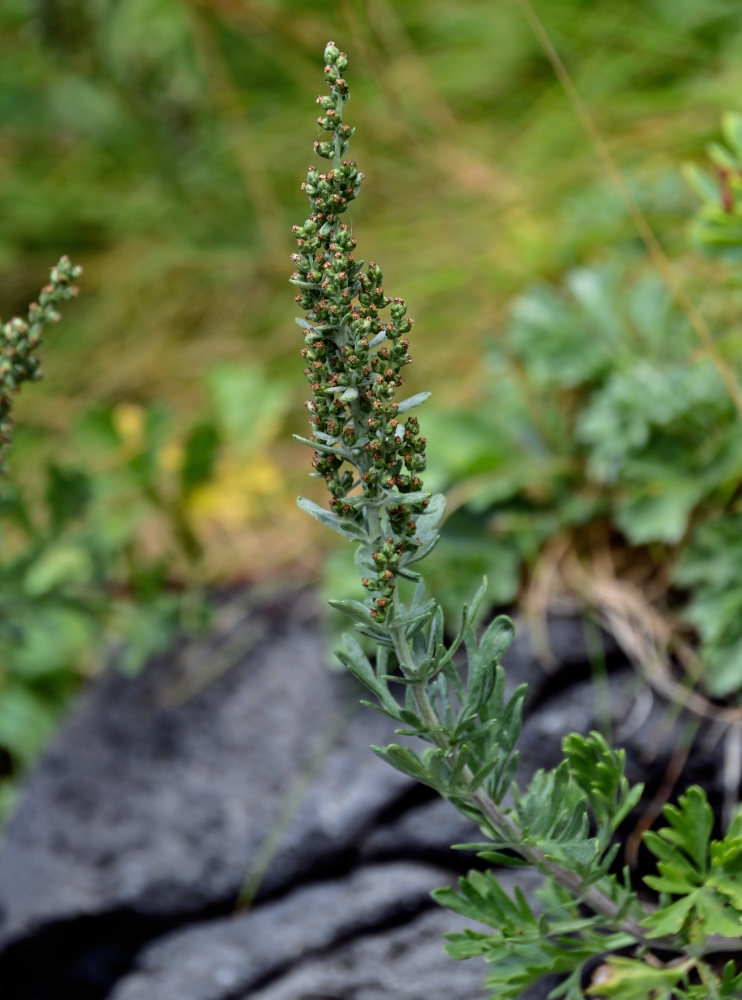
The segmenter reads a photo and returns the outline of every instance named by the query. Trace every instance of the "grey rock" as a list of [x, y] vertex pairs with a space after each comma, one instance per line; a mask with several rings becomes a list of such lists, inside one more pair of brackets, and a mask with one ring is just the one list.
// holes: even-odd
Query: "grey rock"
[[626, 662], [614, 638], [591, 623], [577, 616], [559, 616], [550, 614], [540, 623], [524, 617], [517, 618], [514, 642], [501, 659], [511, 688], [524, 683], [528, 685], [526, 705], [531, 706], [546, 700], [554, 693], [590, 678], [596, 661], [608, 668], [625, 666]]
[[278, 978], [310, 957], [327, 954], [334, 948], [344, 951], [347, 943], [374, 931], [387, 930], [391, 924], [407, 922], [422, 911], [431, 908], [430, 890], [449, 881], [449, 873], [429, 866], [400, 863], [365, 866], [345, 877], [300, 887], [288, 895], [241, 915], [210, 921], [167, 936], [146, 949], [137, 959], [136, 970], [117, 985], [110, 1000], [183, 1000], [211, 1000], [246, 994], [261, 983]]
[[471, 856], [461, 852], [452, 851], [451, 845], [481, 839], [481, 835], [474, 823], [463, 816], [447, 801], [439, 798], [433, 798], [410, 809], [397, 818], [373, 828], [359, 846], [360, 857], [365, 860], [401, 857], [424, 859], [446, 865], [449, 869], [463, 870], [471, 866]]
[[432, 910], [391, 932], [365, 936], [349, 943], [340, 951], [329, 956], [314, 958], [302, 963], [262, 989], [235, 995], [235, 1000], [363, 1000], [485, 1000], [491, 994], [483, 985], [486, 968], [481, 962], [471, 961], [460, 963], [451, 961], [442, 953], [442, 933], [462, 929], [466, 922], [452, 914]]
[[[0, 856], [0, 946], [53, 921], [123, 910], [166, 919], [177, 913], [181, 919], [215, 905], [231, 905], [269, 837], [286, 824], [287, 811], [305, 795], [261, 882], [264, 891], [274, 891], [355, 848], [356, 840], [377, 814], [397, 801], [412, 784], [369, 753], [368, 744], [387, 741], [392, 730], [386, 717], [362, 709], [355, 720], [358, 691], [348, 678], [327, 669], [325, 648], [310, 607], [297, 600], [283, 617], [271, 606], [251, 612], [248, 639], [259, 625], [259, 639], [235, 655], [230, 668], [182, 702], [175, 697], [183, 688], [177, 656], [159, 661], [133, 680], [108, 671], [87, 692], [32, 775], [18, 810], [8, 826]], [[206, 668], [219, 647], [212, 645], [199, 650]]]
[[[471, 922], [445, 910], [434, 909], [422, 913], [399, 927], [360, 936], [326, 954], [309, 956], [285, 969], [262, 988], [232, 994], [235, 1000], [342, 1000], [484, 1000], [492, 995], [484, 984], [488, 967], [477, 958], [456, 963], [443, 954], [443, 934], [471, 927]], [[536, 881], [532, 872], [522, 872], [517, 876], [508, 871], [503, 873], [501, 884], [510, 893], [515, 884], [521, 884], [530, 896]], [[554, 976], [521, 994], [521, 1000], [545, 1000], [547, 993], [559, 982]]]

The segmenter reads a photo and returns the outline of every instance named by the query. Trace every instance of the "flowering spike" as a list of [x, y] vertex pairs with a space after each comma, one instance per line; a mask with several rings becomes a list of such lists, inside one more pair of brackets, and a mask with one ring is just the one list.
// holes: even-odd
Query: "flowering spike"
[[41, 366], [36, 350], [41, 343], [44, 324], [58, 322], [61, 317], [55, 306], [76, 296], [79, 291], [73, 282], [83, 272], [80, 267], [72, 265], [68, 257], [64, 255], [51, 270], [49, 283], [42, 288], [38, 302], [31, 303], [25, 320], [15, 317], [0, 327], [0, 472], [3, 468], [2, 461], [10, 445], [12, 432], [12, 396], [24, 382], [41, 379]]
[[298, 250], [290, 256], [295, 269], [290, 280], [300, 290], [296, 300], [306, 312], [298, 321], [304, 333], [305, 374], [313, 390], [310, 408], [313, 435], [324, 446], [314, 454], [314, 473], [324, 478], [331, 496], [330, 509], [350, 525], [367, 532], [369, 547], [367, 589], [375, 594], [368, 607], [377, 623], [386, 620], [398, 570], [411, 560], [419, 546], [415, 519], [425, 511], [427, 497], [404, 501], [405, 495], [422, 490], [419, 474], [425, 469], [424, 439], [419, 437], [418, 421], [408, 420], [403, 433], [398, 427], [396, 392], [402, 384], [401, 369], [410, 362], [405, 335], [412, 327], [403, 299], [385, 296], [381, 268], [373, 261], [366, 268], [352, 256], [356, 242], [342, 217], [359, 192], [363, 177], [355, 162], [346, 156], [353, 128], [344, 121], [344, 108], [350, 96], [345, 78], [348, 58], [332, 41], [325, 47], [325, 78], [331, 92], [316, 99], [322, 110], [317, 123], [330, 137], [314, 141], [315, 153], [332, 163], [323, 171], [311, 165], [302, 188], [309, 200], [311, 217], [302, 225], [293, 227]]

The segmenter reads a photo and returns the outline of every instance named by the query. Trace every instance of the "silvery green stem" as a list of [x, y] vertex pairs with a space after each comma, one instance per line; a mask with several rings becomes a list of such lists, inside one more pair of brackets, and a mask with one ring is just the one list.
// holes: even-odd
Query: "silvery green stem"
[[[615, 922], [620, 914], [620, 907], [597, 887], [592, 886], [585, 890], [579, 876], [562, 865], [548, 858], [543, 851], [526, 843], [521, 830], [515, 821], [505, 813], [489, 795], [480, 788], [471, 794], [471, 799], [497, 832], [503, 834], [523, 858], [548, 875], [595, 911]], [[428, 731], [434, 738], [437, 745], [451, 755], [453, 762], [456, 754], [430, 701], [424, 684], [415, 684], [413, 688], [416, 705]], [[414, 677], [417, 673], [415, 662], [403, 629], [391, 623], [388, 628], [401, 671], [406, 677]], [[625, 915], [618, 922], [617, 927], [639, 943], [649, 946], [650, 942], [640, 924], [633, 916]], [[469, 767], [465, 764], [461, 771], [462, 794], [474, 777]], [[662, 943], [655, 940], [652, 946], [661, 947]]]

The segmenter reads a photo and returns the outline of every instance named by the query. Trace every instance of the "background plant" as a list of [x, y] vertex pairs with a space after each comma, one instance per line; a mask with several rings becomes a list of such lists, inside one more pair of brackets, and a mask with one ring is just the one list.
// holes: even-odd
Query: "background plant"
[[[204, 625], [207, 609], [198, 576], [202, 545], [199, 535], [207, 529], [199, 512], [217, 464], [231, 459], [236, 440], [259, 448], [260, 435], [281, 407], [284, 395], [280, 386], [266, 386], [252, 370], [214, 367], [209, 376], [212, 404], [210, 416], [194, 425], [182, 441], [172, 439], [172, 417], [161, 407], [118, 406], [86, 413], [70, 435], [89, 464], [82, 466], [47, 461], [40, 497], [5, 477], [0, 495], [0, 520], [3, 530], [3, 559], [0, 568], [0, 753], [0, 814], [5, 814], [17, 788], [17, 781], [46, 739], [81, 682], [111, 656], [118, 670], [135, 671], [152, 655], [170, 646], [177, 631]], [[0, 445], [4, 460], [13, 439], [12, 407], [23, 383], [40, 379], [40, 347], [44, 326], [59, 319], [58, 306], [78, 293], [72, 282], [81, 271], [63, 257], [25, 318], [15, 317], [3, 325], [0, 346]], [[160, 540], [159, 551], [142, 548], [138, 534], [141, 522], [155, 510], [160, 517], [161, 529], [170, 536], [170, 551]], [[179, 580], [173, 568], [173, 550], [184, 568]], [[242, 395], [250, 393], [256, 412], [246, 410]], [[255, 475], [254, 459], [247, 470]]]
[[0, 789], [1, 815], [7, 813], [21, 778], [83, 682], [107, 665], [133, 674], [150, 658], [170, 647], [176, 635], [203, 629], [211, 619], [211, 595], [205, 584], [213, 570], [204, 553], [214, 532], [228, 533], [235, 520], [250, 517], [276, 501], [282, 474], [264, 453], [289, 398], [284, 386], [266, 381], [254, 368], [214, 366], [207, 376], [210, 402], [202, 417], [183, 432], [164, 405], [119, 404], [88, 410], [68, 431], [78, 457], [76, 462], [47, 460], [42, 478], [23, 485], [14, 480], [14, 455], [9, 456], [11, 472], [0, 485], [0, 523], [3, 535], [3, 559], [0, 568], [0, 603], [4, 611], [0, 633], [0, 748], [4, 757]]
[[[0, 457], [4, 460], [11, 444], [13, 432], [13, 406], [16, 395], [26, 382], [40, 380], [42, 371], [39, 353], [45, 327], [60, 320], [59, 306], [77, 295], [77, 288], [73, 283], [82, 271], [64, 256], [51, 271], [50, 279], [22, 316], [16, 316], [5, 322], [0, 330]], [[0, 576], [0, 643], [5, 654], [0, 679], [5, 707], [2, 720], [4, 731], [2, 744], [4, 770], [12, 770], [17, 763], [13, 754], [21, 756], [32, 742], [33, 720], [28, 718], [28, 699], [24, 700], [27, 690], [20, 678], [24, 675], [17, 659], [7, 655], [8, 650], [21, 645], [28, 632], [28, 621], [24, 622], [24, 613], [27, 609], [22, 594], [15, 585], [16, 565], [5, 563]], [[57, 490], [50, 481], [50, 490], [59, 515], [65, 505], [61, 492], [61, 477], [57, 477]], [[25, 552], [26, 565], [33, 562], [33, 553]], [[74, 509], [75, 498], [69, 498]], [[22, 515], [22, 506], [15, 509]]]
[[[440, 478], [455, 485], [456, 521], [468, 532], [473, 517], [490, 544], [475, 557], [494, 572], [498, 597], [507, 602], [517, 595], [525, 566], [538, 589], [539, 578], [549, 574], [558, 591], [577, 593], [582, 603], [605, 615], [620, 615], [621, 587], [627, 596], [629, 616], [650, 593], [665, 625], [659, 632], [647, 615], [644, 628], [655, 633], [656, 649], [631, 649], [633, 655], [678, 657], [706, 693], [717, 698], [736, 697], [742, 680], [740, 597], [734, 568], [739, 558], [739, 483], [742, 471], [737, 412], [715, 364], [700, 348], [690, 324], [658, 275], [608, 264], [568, 273], [559, 290], [541, 283], [516, 299], [504, 335], [490, 348], [490, 403], [478, 417], [439, 419], [440, 446], [456, 465]], [[717, 179], [698, 166], [688, 167], [688, 177], [705, 200], [692, 231], [700, 247], [734, 257], [740, 243], [735, 195], [740, 186], [740, 117], [728, 113], [722, 127], [731, 149], [713, 145], [709, 153], [717, 168]], [[740, 353], [738, 297], [735, 278], [720, 273], [716, 288], [704, 300], [725, 334], [718, 340], [725, 364], [738, 377]], [[685, 643], [693, 628], [699, 640], [697, 661]], [[465, 434], [469, 447], [454, 449]], [[452, 523], [449, 539], [455, 545], [457, 532]], [[613, 580], [604, 578], [607, 558]]]
[[[598, 610], [619, 596], [618, 587], [654, 594], [654, 607], [667, 617], [667, 630], [656, 642], [668, 657], [690, 636], [689, 624], [701, 629], [701, 684], [708, 694], [720, 698], [737, 692], [742, 676], [732, 574], [723, 572], [724, 559], [735, 561], [736, 543], [731, 539], [742, 461], [737, 432], [738, 415], [712, 362], [701, 354], [688, 323], [659, 277], [607, 265], [570, 272], [560, 289], [537, 285], [516, 300], [503, 338], [491, 346], [489, 402], [478, 417], [436, 421], [444, 454], [467, 429], [468, 448], [457, 455], [454, 473], [438, 469], [454, 487], [455, 512], [450, 542], [475, 519], [489, 544], [476, 557], [494, 570], [499, 600], [508, 601], [517, 596], [526, 567], [532, 580], [532, 595], [543, 603], [550, 595], [536, 591], [548, 573], [556, 594], [576, 593], [584, 605]], [[609, 576], [617, 585], [611, 594]]]

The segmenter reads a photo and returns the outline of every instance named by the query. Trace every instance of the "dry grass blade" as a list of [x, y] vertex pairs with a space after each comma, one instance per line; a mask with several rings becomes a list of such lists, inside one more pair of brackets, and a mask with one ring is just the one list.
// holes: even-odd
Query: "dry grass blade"
[[[624, 654], [653, 689], [678, 709], [686, 709], [695, 715], [727, 726], [742, 723], [742, 707], [722, 706], [708, 699], [696, 689], [703, 667], [692, 645], [682, 638], [680, 623], [659, 605], [667, 590], [666, 582], [659, 573], [654, 579], [647, 577], [645, 569], [639, 565], [634, 579], [629, 579], [614, 566], [614, 555], [606, 545], [593, 547], [587, 562], [578, 557], [572, 536], [559, 536], [546, 546], [534, 571], [524, 601], [530, 624], [545, 641], [545, 614], [550, 609], [566, 613], [591, 612], [606, 631], [614, 637]], [[673, 659], [682, 669], [685, 678], [679, 679], [671, 664]], [[539, 651], [548, 666], [550, 654], [547, 647]]]

